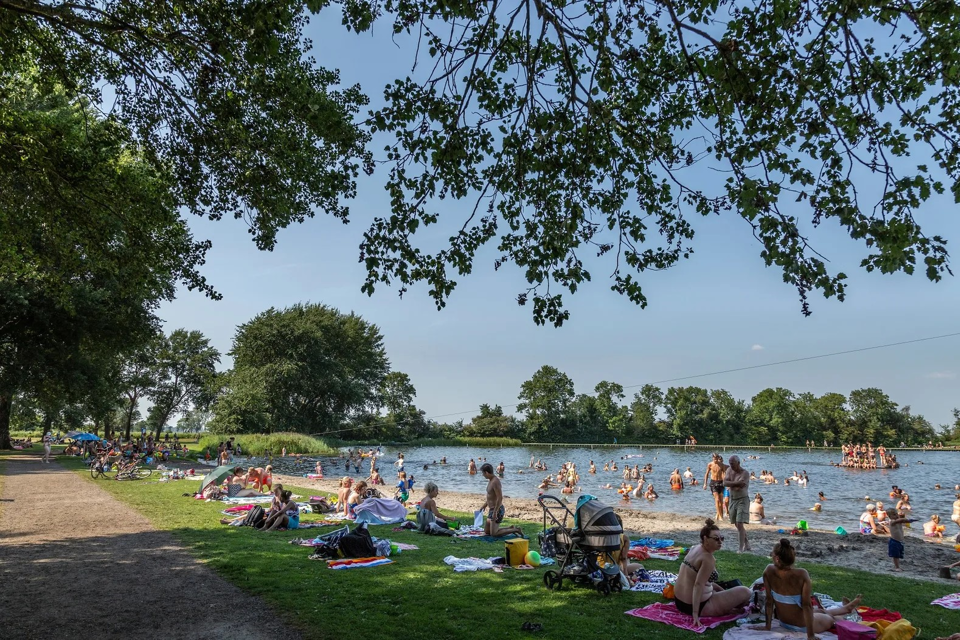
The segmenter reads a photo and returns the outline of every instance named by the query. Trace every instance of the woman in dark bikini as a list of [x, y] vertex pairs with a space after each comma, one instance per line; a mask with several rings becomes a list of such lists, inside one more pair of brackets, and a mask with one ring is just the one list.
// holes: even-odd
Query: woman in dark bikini
[[775, 545], [772, 556], [773, 563], [766, 568], [763, 575], [764, 586], [766, 593], [766, 629], [770, 631], [775, 610], [781, 625], [787, 630], [805, 632], [809, 640], [813, 640], [816, 633], [822, 633], [833, 628], [837, 619], [847, 616], [859, 606], [861, 599], [860, 595], [841, 607], [827, 610], [818, 609], [814, 611], [811, 601], [812, 583], [807, 570], [792, 568], [795, 561], [795, 550], [788, 539], [783, 539]]
[[677, 581], [674, 586], [675, 591], [674, 600], [679, 612], [693, 616], [693, 624], [700, 626], [700, 616], [709, 617], [720, 616], [739, 611], [751, 600], [752, 594], [748, 587], [738, 586], [725, 590], [715, 583], [719, 578], [716, 568], [716, 562], [713, 554], [722, 547], [723, 537], [713, 519], [707, 519], [700, 533], [701, 544], [690, 549], [682, 562]]

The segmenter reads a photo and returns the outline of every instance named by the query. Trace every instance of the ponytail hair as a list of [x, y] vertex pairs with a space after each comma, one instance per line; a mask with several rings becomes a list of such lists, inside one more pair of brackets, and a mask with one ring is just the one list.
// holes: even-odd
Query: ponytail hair
[[705, 525], [700, 531], [700, 537], [701, 541], [705, 538], [710, 536], [711, 531], [719, 531], [719, 528], [713, 520], [709, 518], [705, 519]]
[[788, 567], [794, 564], [796, 557], [796, 552], [789, 539], [783, 538], [774, 546], [774, 554], [780, 561], [782, 565]]

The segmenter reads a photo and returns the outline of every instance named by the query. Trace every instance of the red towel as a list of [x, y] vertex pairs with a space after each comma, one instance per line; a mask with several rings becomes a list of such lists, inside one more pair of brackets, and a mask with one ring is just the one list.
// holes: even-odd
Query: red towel
[[868, 607], [858, 607], [857, 612], [865, 622], [873, 622], [879, 620], [886, 620], [892, 622], [899, 620], [902, 618], [900, 613], [883, 609], [872, 609]]

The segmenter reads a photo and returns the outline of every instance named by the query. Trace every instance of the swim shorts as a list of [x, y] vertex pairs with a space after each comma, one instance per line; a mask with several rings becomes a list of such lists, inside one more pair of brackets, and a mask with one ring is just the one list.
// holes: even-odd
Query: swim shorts
[[891, 558], [904, 559], [904, 546], [903, 542], [890, 538], [888, 541], [888, 556]]
[[728, 510], [731, 523], [745, 523], [749, 521], [749, 503], [747, 497], [740, 497], [736, 498], [731, 498]]
[[710, 484], [711, 489], [714, 493], [723, 494], [724, 488], [722, 481], [712, 480], [711, 479]]
[[493, 522], [498, 524], [502, 523], [505, 515], [505, 508], [502, 504], [495, 512], [491, 507], [488, 514], [488, 519]]

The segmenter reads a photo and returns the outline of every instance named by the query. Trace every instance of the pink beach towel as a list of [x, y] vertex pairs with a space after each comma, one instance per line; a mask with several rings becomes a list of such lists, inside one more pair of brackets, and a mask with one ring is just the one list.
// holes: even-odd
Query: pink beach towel
[[696, 627], [691, 616], [679, 612], [674, 603], [655, 603], [643, 608], [635, 609], [624, 612], [628, 615], [664, 623], [682, 629], [702, 633], [708, 629], [741, 618], [749, 613], [749, 606], [746, 606], [742, 612], [719, 617], [700, 617], [701, 627]]
[[937, 605], [954, 610], [960, 610], [960, 593], [956, 593], [954, 594], [946, 595], [931, 602], [932, 605]]

